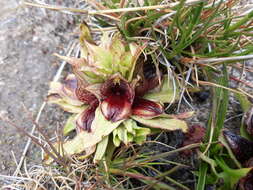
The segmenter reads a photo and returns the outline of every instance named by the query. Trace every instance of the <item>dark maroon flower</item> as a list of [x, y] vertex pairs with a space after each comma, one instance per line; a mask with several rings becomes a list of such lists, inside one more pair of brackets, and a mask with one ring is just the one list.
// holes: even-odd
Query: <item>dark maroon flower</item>
[[85, 89], [86, 88], [88, 84], [74, 75], [73, 74], [69, 74], [65, 79], [63, 83], [62, 88], [63, 93], [67, 95], [69, 97], [67, 98], [75, 99], [86, 104], [88, 104], [98, 98], [95, 98], [97, 97]]
[[[136, 96], [141, 96], [145, 95], [145, 93], [153, 89], [158, 86], [159, 82], [159, 77], [154, 64], [147, 63], [143, 63], [145, 64], [142, 64], [140, 69], [138, 73], [138, 74], [141, 78], [138, 85], [137, 86], [135, 90]], [[160, 70], [159, 73], [160, 74], [161, 74]]]
[[[195, 143], [200, 143], [203, 139], [205, 135], [206, 129], [203, 127], [199, 125], [192, 125], [194, 126], [190, 126], [187, 133], [184, 134], [184, 140], [182, 146], [182, 147], [185, 146]], [[182, 152], [184, 154], [182, 155], [188, 156], [192, 154], [192, 150], [186, 150]]]
[[114, 75], [113, 77], [108, 80], [102, 85], [101, 89], [101, 93], [103, 97], [103, 100], [101, 104], [101, 108], [102, 112], [106, 119], [111, 121], [114, 122], [127, 118], [131, 113], [131, 107], [133, 102], [134, 96], [134, 90], [126, 80], [122, 78], [118, 75]]
[[[56, 83], [52, 83], [51, 88], [51, 90], [47, 99], [49, 102], [56, 103], [63, 107], [65, 111], [71, 112], [74, 113], [78, 113], [80, 114], [76, 121], [78, 128], [79, 129], [84, 130], [91, 131], [91, 124], [95, 116], [95, 111], [99, 104], [99, 101], [96, 96], [87, 90], [85, 89], [88, 85], [87, 83], [73, 74], [71, 74], [67, 76], [62, 84], [57, 82]], [[86, 110], [84, 105], [87, 105], [88, 103], [88, 109], [87, 107]]]
[[85, 130], [89, 132], [91, 132], [91, 127], [93, 119], [94, 121], [95, 116], [95, 112], [99, 104], [99, 102], [97, 99], [95, 100], [91, 103], [90, 103], [89, 107], [84, 110], [77, 119], [76, 122], [76, 123], [80, 130]]
[[160, 115], [164, 112], [163, 106], [161, 104], [135, 96], [134, 86], [133, 86], [120, 76], [119, 75], [115, 75], [105, 82], [102, 86], [100, 91], [103, 98], [101, 105], [101, 109], [103, 114], [107, 120], [114, 122], [127, 118], [131, 114], [137, 115], [143, 117], [154, 117]]
[[154, 117], [160, 115], [164, 112], [163, 106], [161, 104], [148, 100], [141, 98], [135, 98], [134, 101], [132, 109], [132, 114], [144, 117]]
[[250, 141], [244, 138], [229, 131], [223, 131], [224, 136], [227, 141], [229, 146], [237, 159], [239, 162], [244, 163], [252, 157], [253, 157], [253, 142]]

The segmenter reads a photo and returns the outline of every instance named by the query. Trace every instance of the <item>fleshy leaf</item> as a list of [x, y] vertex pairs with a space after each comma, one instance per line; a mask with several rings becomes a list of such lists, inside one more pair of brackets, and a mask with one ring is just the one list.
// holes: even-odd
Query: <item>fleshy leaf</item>
[[112, 69], [113, 57], [111, 53], [107, 50], [101, 47], [88, 43], [86, 43], [86, 45], [91, 56], [93, 60], [90, 63], [90, 65], [101, 69], [106, 73], [108, 74], [112, 74]]
[[143, 98], [151, 100], [156, 102], [169, 103], [170, 103], [178, 99], [179, 97], [179, 91], [176, 81], [175, 84], [175, 90], [173, 86], [173, 82], [171, 79], [169, 82], [167, 74], [163, 79], [161, 89], [155, 89], [152, 91], [145, 94]]
[[69, 133], [75, 129], [76, 129], [76, 123], [75, 125], [76, 116], [78, 115], [74, 114], [73, 115], [69, 117], [63, 129], [63, 135], [65, 136], [69, 134], [67, 133]]
[[128, 133], [134, 134], [135, 136], [135, 132], [134, 127], [137, 126], [136, 122], [135, 121], [131, 119], [128, 119], [123, 122], [123, 123]]
[[223, 172], [218, 174], [218, 176], [224, 180], [224, 189], [233, 189], [235, 185], [241, 178], [246, 176], [251, 169], [252, 168], [250, 168], [232, 169], [227, 166], [225, 162], [222, 158], [216, 157], [216, 162], [223, 170]]
[[151, 119], [147, 119], [136, 116], [131, 116], [131, 118], [144, 125], [149, 127], [172, 131], [177, 130], [182, 130], [183, 132], [187, 132], [188, 128], [186, 122], [178, 119], [173, 119], [163, 118], [159, 117]]
[[[82, 153], [83, 156], [81, 157], [83, 158], [87, 157], [94, 153], [96, 149], [96, 147], [95, 145], [89, 146], [84, 147], [86, 143], [84, 139], [86, 138], [87, 134], [87, 132], [83, 131], [79, 133], [78, 133], [74, 139], [67, 141], [62, 144], [63, 150], [60, 147], [62, 146], [58, 143], [55, 143], [54, 146], [58, 151], [58, 153], [62, 156], [71, 156]], [[47, 155], [45, 155], [44, 160], [43, 160], [45, 164], [49, 164], [53, 162], [53, 159]]]
[[87, 65], [87, 60], [85, 58], [81, 58], [71, 57], [60, 55], [56, 53], [53, 54], [53, 55], [64, 61], [65, 61], [74, 67], [77, 67], [78, 68], [84, 65]]
[[140, 136], [136, 136], [134, 139], [134, 141], [135, 143], [141, 145], [144, 141], [145, 143], [146, 137], [147, 136], [142, 135]]
[[113, 142], [116, 147], [120, 146], [121, 141], [120, 140], [117, 133], [117, 129], [116, 128], [113, 132]]
[[127, 131], [125, 127], [124, 128], [124, 123], [123, 125], [117, 128], [117, 134], [119, 138], [119, 140], [123, 142], [124, 144], [128, 144], [129, 141], [128, 140]]
[[91, 35], [90, 29], [89, 29], [87, 24], [84, 22], [83, 21], [80, 25], [80, 31], [81, 33], [79, 39], [81, 46], [84, 46], [84, 42], [87, 41], [91, 43], [95, 43], [94, 42]]
[[51, 82], [50, 84], [50, 88], [48, 98], [47, 96], [48, 101], [53, 103], [55, 103], [51, 101], [56, 101], [56, 100], [61, 98], [65, 102], [72, 105], [76, 106], [80, 106], [84, 104], [80, 100], [79, 101], [75, 94], [75, 90], [73, 88], [73, 92], [69, 93], [71, 92], [64, 90], [64, 84], [62, 84], [59, 82]]
[[134, 101], [132, 108], [132, 113], [133, 115], [137, 115], [141, 117], [155, 117], [161, 115], [164, 111], [163, 106], [161, 104], [148, 100], [140, 98], [135, 98]]
[[[95, 113], [95, 117], [92, 123], [91, 129], [90, 133], [86, 131], [81, 131], [72, 139], [65, 142], [62, 146], [64, 151], [64, 155], [70, 156], [84, 152], [86, 153], [84, 155], [88, 156], [94, 152], [95, 152], [95, 148], [97, 144], [98, 143], [105, 137], [107, 136], [114, 130], [123, 122], [121, 121], [115, 122], [113, 123], [105, 119], [99, 108], [97, 108]], [[46, 155], [45, 160], [46, 163], [51, 163], [53, 160]], [[56, 147], [60, 147], [60, 146], [57, 142], [54, 146]], [[61, 155], [63, 155], [63, 151], [59, 151]]]
[[107, 136], [103, 138], [101, 142], [98, 143], [96, 151], [94, 157], [93, 162], [96, 163], [100, 161], [100, 159], [101, 161], [103, 157], [106, 151], [106, 150], [108, 143], [109, 137]]
[[166, 117], [178, 119], [185, 119], [189, 118], [193, 116], [195, 112], [193, 111], [188, 111], [190, 112], [185, 112], [177, 114], [163, 114], [164, 117]]
[[91, 128], [91, 133], [86, 133], [85, 142], [85, 147], [89, 147], [94, 145], [101, 141], [103, 137], [107, 136], [108, 135], [122, 123], [122, 121], [115, 122], [111, 122], [105, 119], [105, 118], [99, 108], [98, 107], [95, 113], [95, 117], [92, 123]]
[[64, 111], [72, 113], [79, 113], [86, 109], [87, 105], [77, 106], [70, 104], [56, 94], [52, 94], [48, 96], [47, 97], [47, 102], [56, 104], [60, 106]]
[[149, 128], [139, 127], [135, 121], [131, 119], [127, 119], [116, 129], [113, 132], [113, 140], [114, 144], [116, 147], [120, 145], [121, 141], [122, 142], [126, 145], [132, 142], [133, 143], [141, 144], [146, 140], [146, 136], [152, 131]]

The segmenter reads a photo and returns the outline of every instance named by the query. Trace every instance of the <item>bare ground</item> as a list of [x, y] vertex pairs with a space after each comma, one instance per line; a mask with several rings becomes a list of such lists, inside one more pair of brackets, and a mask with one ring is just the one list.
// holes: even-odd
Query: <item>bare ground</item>
[[[75, 20], [73, 16], [50, 11], [45, 11], [35, 8], [27, 8], [19, 7], [18, 1], [12, 0], [1, 0], [0, 3], [0, 112], [1, 116], [7, 116], [15, 121], [17, 125], [30, 131], [32, 127], [31, 121], [28, 116], [24, 111], [23, 104], [32, 113], [36, 115], [47, 94], [48, 84], [53, 77], [60, 63], [52, 54], [53, 52], [64, 53], [69, 41], [74, 38], [69, 32], [73, 32], [73, 28]], [[17, 160], [19, 160], [27, 140], [27, 137], [22, 136], [12, 127], [0, 121], [0, 174], [4, 174], [11, 175], [16, 167], [12, 153], [14, 154]], [[47, 107], [43, 113], [39, 123], [47, 125], [46, 129], [51, 132], [58, 122], [64, 121], [64, 116], [60, 110], [56, 110], [51, 107]], [[28, 158], [34, 162], [40, 161], [39, 150], [32, 145], [28, 154]], [[63, 4], [59, 0], [57, 4]]]

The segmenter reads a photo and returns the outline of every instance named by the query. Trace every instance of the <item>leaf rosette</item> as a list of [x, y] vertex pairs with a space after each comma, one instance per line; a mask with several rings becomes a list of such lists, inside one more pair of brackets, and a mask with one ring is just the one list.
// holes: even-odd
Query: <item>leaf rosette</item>
[[[84, 155], [88, 156], [95, 152], [94, 161], [102, 160], [110, 140], [116, 148], [122, 143], [126, 145], [130, 143], [140, 144], [146, 141], [146, 136], [150, 134], [152, 130], [149, 128], [156, 128], [162, 130], [181, 130], [185, 133], [188, 128], [186, 122], [174, 116], [170, 116], [164, 112], [164, 104], [173, 102], [177, 100], [179, 96], [179, 90], [173, 85], [168, 76], [159, 71], [155, 70], [150, 67], [150, 63], [145, 63], [141, 60], [140, 56], [146, 45], [139, 46], [133, 43], [129, 44], [122, 40], [119, 34], [115, 34], [112, 38], [107, 33], [102, 37], [100, 45], [96, 45], [92, 39], [88, 27], [82, 23], [80, 40], [81, 48], [81, 54], [80, 58], [62, 56], [56, 55], [65, 60], [72, 66], [73, 74], [69, 74], [62, 83], [56, 82], [51, 82], [48, 98], [48, 102], [59, 104], [64, 110], [73, 114], [68, 120], [64, 128], [64, 135], [67, 135], [71, 130], [76, 130], [77, 134], [74, 138], [63, 143], [61, 154], [66, 156], [70, 156], [83, 153]], [[52, 160], [46, 157], [45, 163], [50, 163]], [[56, 142], [54, 146], [59, 146]]]

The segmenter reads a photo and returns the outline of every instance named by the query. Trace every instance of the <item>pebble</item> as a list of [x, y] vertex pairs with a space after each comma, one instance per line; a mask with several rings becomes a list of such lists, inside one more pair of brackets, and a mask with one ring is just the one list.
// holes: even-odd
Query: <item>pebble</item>
[[5, 110], [0, 110], [0, 117], [4, 117], [3, 118], [8, 116], [8, 112]]

